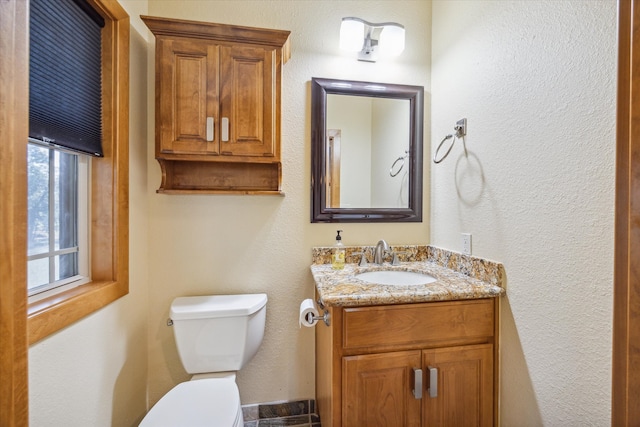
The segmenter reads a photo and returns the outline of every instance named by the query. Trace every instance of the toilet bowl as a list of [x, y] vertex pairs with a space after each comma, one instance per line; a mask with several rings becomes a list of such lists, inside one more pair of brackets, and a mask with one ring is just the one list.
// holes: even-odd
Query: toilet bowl
[[192, 374], [192, 379], [177, 385], [159, 400], [143, 419], [140, 427], [202, 427], [206, 426], [225, 427], [242, 427], [243, 421], [239, 392], [235, 380], [235, 373], [247, 364], [256, 353], [263, 339], [266, 314], [267, 294], [247, 294], [186, 297], [176, 298], [172, 303], [170, 313], [174, 328], [174, 336], [181, 361], [187, 372]]
[[244, 423], [243, 419], [239, 393], [234, 380], [221, 378], [202, 379], [180, 383], [162, 397], [145, 417], [139, 427], [242, 427]]

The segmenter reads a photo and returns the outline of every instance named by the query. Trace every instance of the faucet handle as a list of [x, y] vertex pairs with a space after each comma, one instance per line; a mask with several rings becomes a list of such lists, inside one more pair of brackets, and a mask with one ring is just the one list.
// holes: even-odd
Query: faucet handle
[[398, 255], [402, 254], [403, 255], [409, 253], [405, 251], [395, 252], [397, 251], [390, 251], [392, 255], [392, 260], [391, 264], [395, 266], [401, 264]]
[[365, 267], [368, 264], [366, 258], [366, 254], [363, 250], [363, 252], [356, 252], [352, 254], [355, 255], [361, 255], [361, 258], [359, 263], [357, 264], [361, 267]]

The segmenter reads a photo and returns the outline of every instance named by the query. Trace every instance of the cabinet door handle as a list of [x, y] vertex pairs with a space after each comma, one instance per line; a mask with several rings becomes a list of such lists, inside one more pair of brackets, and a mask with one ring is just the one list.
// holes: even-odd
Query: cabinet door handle
[[209, 142], [213, 141], [214, 137], [214, 118], [212, 117], [207, 117], [206, 120], [206, 141]]
[[413, 396], [414, 394], [415, 399], [421, 399], [422, 397], [423, 383], [423, 373], [422, 369], [413, 368], [414, 378], [414, 389], [412, 390]]
[[436, 398], [438, 394], [438, 369], [434, 367], [428, 367], [429, 371], [429, 396], [432, 398]]
[[221, 139], [224, 143], [225, 142], [229, 141], [229, 119], [226, 117], [222, 117], [221, 122]]

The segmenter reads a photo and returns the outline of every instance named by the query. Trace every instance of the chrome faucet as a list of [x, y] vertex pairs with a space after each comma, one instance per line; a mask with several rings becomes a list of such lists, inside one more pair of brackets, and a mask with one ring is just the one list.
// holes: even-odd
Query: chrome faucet
[[385, 240], [380, 240], [377, 244], [375, 248], [374, 257], [374, 263], [379, 265], [383, 264], [385, 252], [389, 251], [389, 246]]

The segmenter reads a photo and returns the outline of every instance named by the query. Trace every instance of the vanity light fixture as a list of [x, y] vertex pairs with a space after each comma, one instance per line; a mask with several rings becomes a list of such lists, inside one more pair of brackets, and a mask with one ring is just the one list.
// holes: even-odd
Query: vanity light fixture
[[374, 62], [380, 57], [392, 57], [397, 56], [404, 50], [405, 44], [405, 28], [400, 24], [391, 22], [379, 23], [371, 23], [359, 18], [353, 17], [346, 17], [342, 19], [340, 34], [340, 49], [352, 52], [358, 52], [358, 60], [370, 62]]

